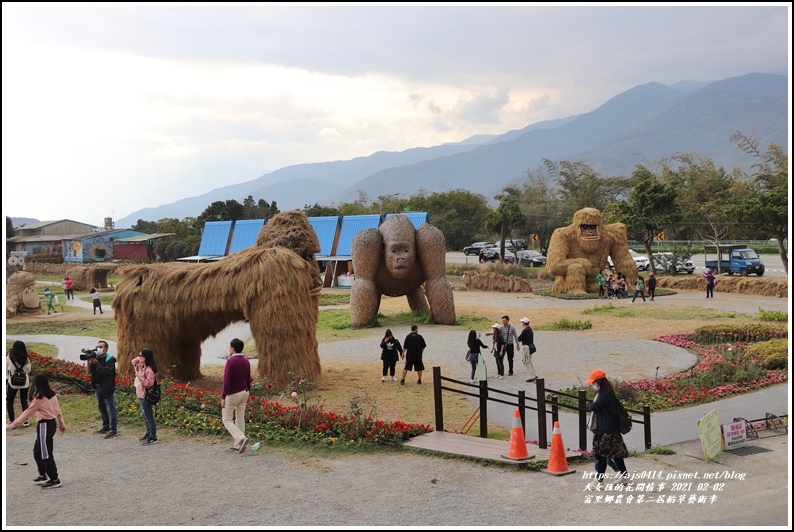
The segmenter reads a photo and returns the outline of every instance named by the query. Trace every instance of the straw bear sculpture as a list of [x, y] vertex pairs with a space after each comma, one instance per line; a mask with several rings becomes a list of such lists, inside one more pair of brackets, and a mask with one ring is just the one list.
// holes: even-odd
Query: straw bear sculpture
[[638, 274], [636, 265], [628, 250], [626, 225], [619, 223], [603, 225], [601, 211], [593, 208], [583, 208], [574, 214], [573, 223], [569, 226], [558, 228], [553, 232], [548, 248], [546, 272], [556, 277], [551, 291], [565, 293], [586, 293], [598, 291], [597, 274], [605, 268], [608, 256], [612, 257], [616, 271], [625, 274], [629, 287], [635, 283]]
[[416, 312], [430, 309], [431, 318], [435, 323], [454, 326], [456, 319], [452, 289], [445, 275], [445, 241], [443, 233], [438, 229], [426, 223], [415, 229], [409, 218], [401, 214], [397, 214], [384, 221], [378, 229], [370, 228], [356, 233], [351, 245], [351, 251], [355, 277], [351, 290], [350, 303], [351, 322], [354, 328], [366, 327], [376, 319], [382, 295], [393, 296], [406, 295], [411, 310]]
[[132, 360], [144, 346], [154, 350], [160, 375], [172, 368], [174, 377], [181, 380], [200, 378], [201, 345], [204, 340], [217, 334], [234, 322], [248, 321], [258, 354], [258, 375], [282, 386], [290, 383], [290, 373], [312, 380], [319, 376], [321, 370], [316, 337], [320, 285], [319, 269], [313, 254], [320, 251], [319, 241], [306, 216], [299, 210], [277, 213], [260, 231], [255, 245], [232, 254], [217, 262], [205, 264], [151, 264], [128, 266], [119, 269], [120, 279], [112, 306], [117, 324], [117, 335], [119, 371], [130, 372]]

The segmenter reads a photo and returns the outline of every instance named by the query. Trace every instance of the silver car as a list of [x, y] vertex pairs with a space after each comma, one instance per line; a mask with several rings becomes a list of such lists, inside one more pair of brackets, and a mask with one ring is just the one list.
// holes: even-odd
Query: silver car
[[546, 265], [547, 257], [535, 250], [522, 250], [515, 253], [519, 265], [533, 267], [544, 266]]

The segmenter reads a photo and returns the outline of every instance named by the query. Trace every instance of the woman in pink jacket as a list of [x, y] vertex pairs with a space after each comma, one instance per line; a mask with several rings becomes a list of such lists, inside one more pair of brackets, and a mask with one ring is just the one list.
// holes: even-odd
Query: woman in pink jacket
[[155, 383], [157, 368], [152, 349], [144, 348], [139, 351], [139, 356], [134, 358], [132, 361], [136, 376], [135, 381], [136, 392], [146, 427], [146, 433], [140, 439], [144, 445], [150, 445], [158, 442], [156, 431], [156, 425], [152, 405], [146, 400], [146, 391]]
[[38, 421], [37, 430], [37, 437], [34, 448], [34, 457], [39, 473], [33, 482], [40, 483], [43, 489], [62, 487], [61, 481], [58, 476], [58, 472], [53, 455], [54, 449], [54, 443], [53, 438], [56, 431], [56, 418], [61, 433], [66, 432], [66, 427], [56, 394], [50, 387], [46, 374], [38, 374], [34, 378], [30, 393], [31, 404], [20, 416], [9, 424], [8, 428], [13, 429], [27, 420], [35, 413]]

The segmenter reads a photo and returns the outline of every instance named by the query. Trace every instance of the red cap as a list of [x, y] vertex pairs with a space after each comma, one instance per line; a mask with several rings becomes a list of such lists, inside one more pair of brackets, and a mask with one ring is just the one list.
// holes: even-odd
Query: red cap
[[591, 373], [589, 378], [586, 382], [587, 386], [591, 384], [595, 381], [606, 377], [606, 375], [604, 371], [600, 369], [594, 369]]

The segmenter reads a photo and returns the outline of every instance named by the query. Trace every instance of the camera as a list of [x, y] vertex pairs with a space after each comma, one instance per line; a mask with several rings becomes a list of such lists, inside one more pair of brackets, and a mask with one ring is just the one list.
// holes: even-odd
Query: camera
[[98, 357], [97, 356], [97, 354], [96, 349], [81, 349], [81, 353], [79, 356], [80, 360], [87, 360]]

